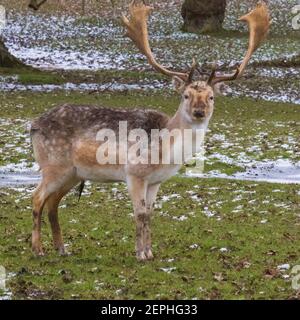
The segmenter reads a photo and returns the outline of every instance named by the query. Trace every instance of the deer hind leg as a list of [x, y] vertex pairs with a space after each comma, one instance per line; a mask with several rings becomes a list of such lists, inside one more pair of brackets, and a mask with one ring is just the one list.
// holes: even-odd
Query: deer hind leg
[[55, 193], [49, 196], [48, 200], [47, 200], [46, 204], [48, 211], [48, 217], [50, 224], [52, 232], [54, 249], [57, 250], [60, 255], [65, 255], [65, 249], [58, 218], [58, 210], [59, 204], [63, 197], [78, 183], [77, 179], [72, 179], [61, 189]]
[[65, 184], [68, 181], [73, 177], [75, 172], [73, 168], [66, 168], [55, 166], [51, 167], [48, 167], [42, 170], [42, 181], [34, 192], [32, 201], [33, 207], [33, 220], [32, 243], [32, 248], [33, 252], [37, 255], [44, 255], [41, 243], [41, 221], [43, 209], [49, 197], [59, 191]]
[[142, 179], [133, 176], [129, 176], [127, 180], [128, 187], [129, 193], [133, 203], [134, 212], [136, 223], [136, 256], [139, 261], [143, 261], [147, 259], [145, 254], [144, 237], [144, 229], [147, 212], [146, 207], [146, 199], [147, 183]]
[[43, 182], [40, 183], [40, 184], [34, 192], [33, 195], [33, 210], [32, 212], [33, 216], [33, 220], [32, 241], [32, 249], [35, 254], [40, 256], [44, 255], [44, 254], [41, 243], [41, 219], [43, 208], [45, 204], [46, 199], [43, 196]]
[[146, 215], [144, 223], [144, 244], [145, 248], [144, 251], [147, 259], [153, 259], [152, 249], [151, 240], [151, 234], [150, 225], [151, 215], [153, 211], [154, 205], [160, 185], [161, 184], [154, 184], [156, 185], [152, 185], [148, 186], [146, 198]]

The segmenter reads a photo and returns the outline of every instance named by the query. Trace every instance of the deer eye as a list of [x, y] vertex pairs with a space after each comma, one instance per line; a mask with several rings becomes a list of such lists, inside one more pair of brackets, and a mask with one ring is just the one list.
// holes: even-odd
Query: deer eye
[[187, 95], [184, 95], [184, 97], [185, 99], [189, 99], [189, 95], [185, 94]]
[[209, 98], [212, 102], [214, 99], [214, 97], [212, 96]]

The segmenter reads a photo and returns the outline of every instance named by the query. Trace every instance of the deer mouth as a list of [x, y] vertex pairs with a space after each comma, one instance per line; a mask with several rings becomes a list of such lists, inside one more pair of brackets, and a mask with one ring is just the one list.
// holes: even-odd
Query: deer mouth
[[193, 112], [193, 117], [197, 120], [199, 120], [205, 118], [205, 112], [203, 111], [197, 111]]

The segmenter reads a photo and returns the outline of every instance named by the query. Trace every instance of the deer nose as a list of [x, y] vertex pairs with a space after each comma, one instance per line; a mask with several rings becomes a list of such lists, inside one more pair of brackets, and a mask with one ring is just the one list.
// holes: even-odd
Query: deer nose
[[198, 110], [193, 112], [193, 116], [196, 118], [204, 118], [205, 116], [205, 112], [204, 111], [200, 111]]

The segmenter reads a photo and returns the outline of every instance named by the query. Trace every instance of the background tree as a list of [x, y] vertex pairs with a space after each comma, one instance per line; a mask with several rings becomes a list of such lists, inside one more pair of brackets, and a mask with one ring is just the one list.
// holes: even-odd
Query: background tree
[[38, 10], [47, 0], [39, 0], [41, 1], [35, 0], [30, 0], [28, 7], [34, 10]]
[[24, 67], [25, 65], [18, 59], [11, 54], [8, 50], [4, 43], [3, 39], [0, 36], [0, 67], [14, 68], [17, 67]]
[[[11, 68], [16, 68], [25, 67], [25, 64], [24, 64], [10, 53], [7, 48], [2, 37], [0, 35], [0, 67]], [[30, 0], [28, 6], [30, 8], [34, 10], [38, 10], [47, 0]]]
[[226, 4], [226, 0], [185, 0], [182, 6], [181, 14], [184, 20], [183, 30], [189, 32], [197, 32], [195, 33], [204, 32], [208, 32], [220, 30], [225, 17]]

